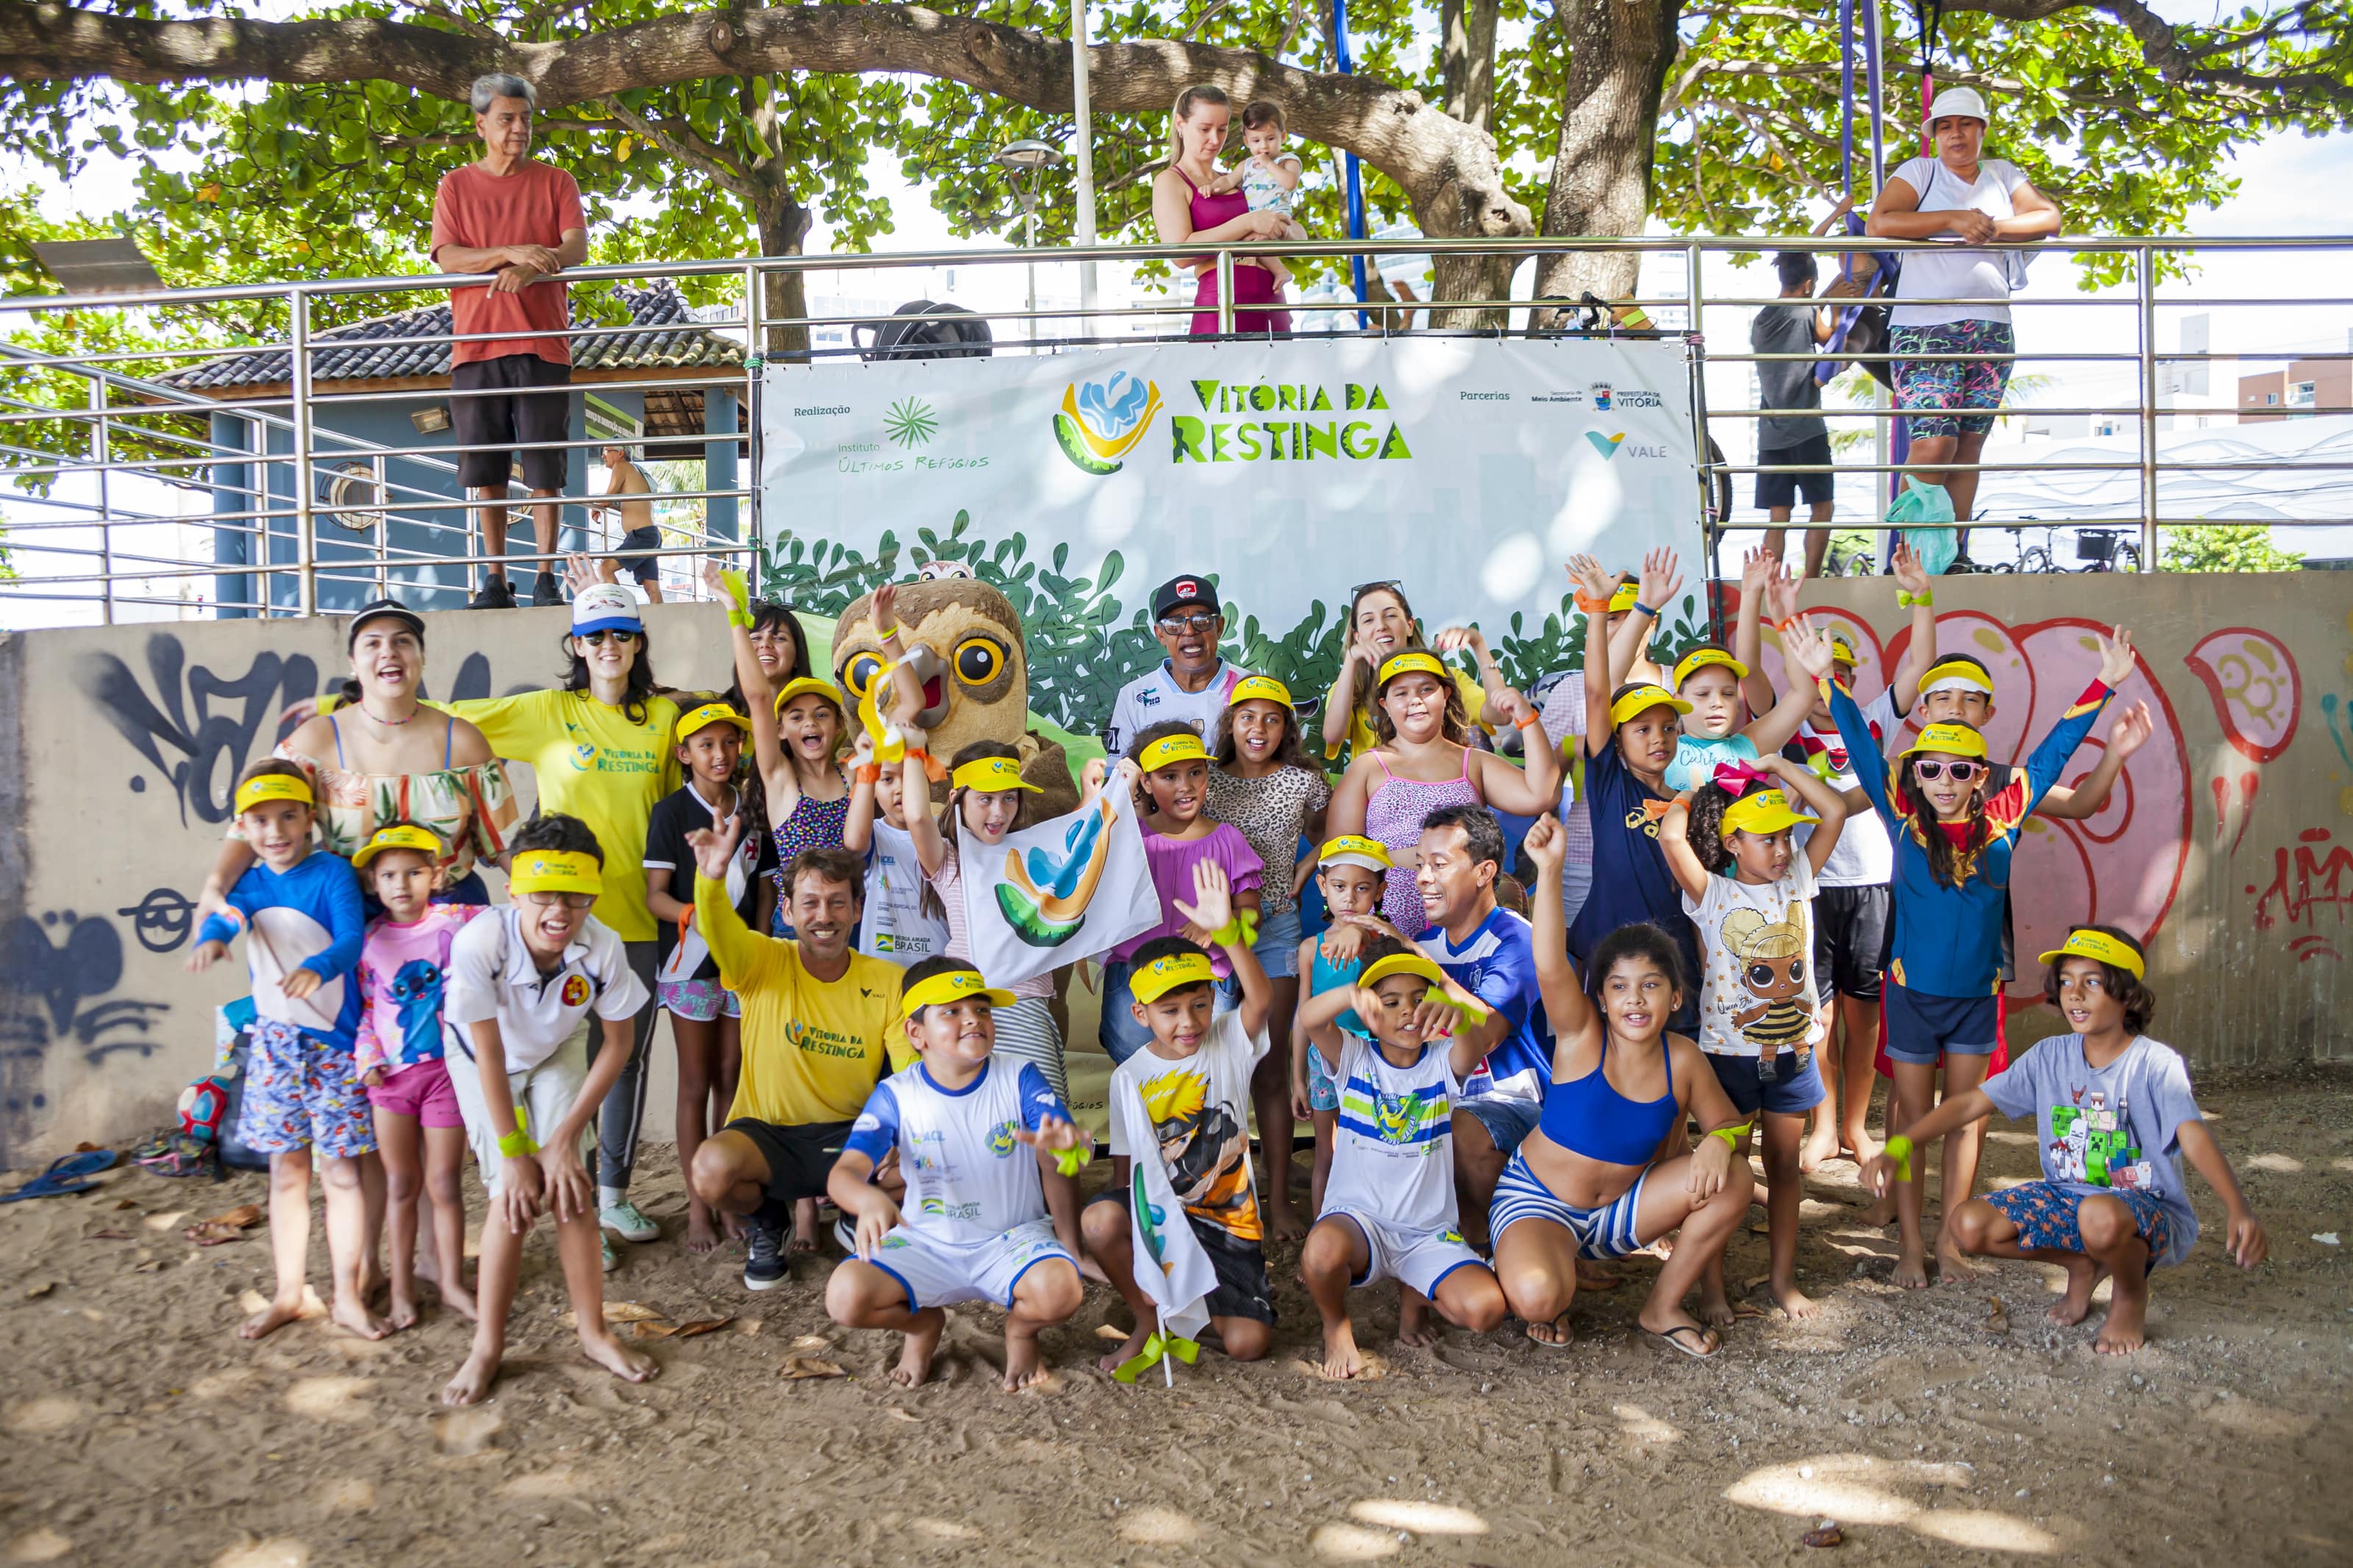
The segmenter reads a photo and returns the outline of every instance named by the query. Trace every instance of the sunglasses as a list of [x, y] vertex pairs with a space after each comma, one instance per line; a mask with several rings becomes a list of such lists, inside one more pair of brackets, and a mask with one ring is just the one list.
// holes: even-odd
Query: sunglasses
[[1973, 761], [1945, 761], [1915, 760], [1913, 764], [1914, 773], [1921, 780], [1934, 782], [1948, 777], [1957, 784], [1966, 784], [1986, 770], [1986, 764]]
[[608, 628], [581, 634], [583, 639], [599, 647], [610, 639], [624, 645], [633, 642], [638, 634], [625, 629]]
[[1402, 596], [1400, 582], [1394, 580], [1381, 580], [1353, 585], [1349, 592], [1352, 602], [1365, 594], [1375, 591], [1386, 591]]
[[1189, 616], [1173, 616], [1160, 617], [1156, 624], [1162, 630], [1174, 634], [1185, 631], [1206, 632], [1215, 627], [1220, 618], [1218, 615], [1198, 612]]

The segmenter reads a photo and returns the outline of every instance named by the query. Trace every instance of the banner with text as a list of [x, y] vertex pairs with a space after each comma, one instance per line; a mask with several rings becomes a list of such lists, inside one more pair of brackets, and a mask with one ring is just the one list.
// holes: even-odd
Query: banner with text
[[1334, 337], [1282, 342], [1143, 345], [1042, 356], [770, 368], [763, 392], [764, 581], [807, 604], [886, 569], [908, 574], [894, 550], [957, 532], [951, 556], [1013, 574], [1025, 560], [1065, 586], [1047, 597], [1109, 647], [1166, 577], [1204, 572], [1219, 580], [1236, 632], [1248, 614], [1274, 643], [1312, 638], [1345, 607], [1352, 584], [1397, 578], [1428, 628], [1474, 620], [1496, 638], [1519, 611], [1533, 627], [1561, 612], [1569, 589], [1562, 563], [1580, 550], [1631, 569], [1647, 548], [1674, 546], [1693, 574], [1703, 548], [1688, 358], [1682, 342]]

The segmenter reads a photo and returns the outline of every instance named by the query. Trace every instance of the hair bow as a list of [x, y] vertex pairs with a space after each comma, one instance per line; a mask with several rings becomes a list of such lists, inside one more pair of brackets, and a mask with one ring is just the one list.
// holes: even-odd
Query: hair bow
[[1770, 783], [1770, 775], [1759, 769], [1746, 763], [1736, 761], [1718, 762], [1714, 771], [1713, 783], [1736, 798], [1753, 785]]

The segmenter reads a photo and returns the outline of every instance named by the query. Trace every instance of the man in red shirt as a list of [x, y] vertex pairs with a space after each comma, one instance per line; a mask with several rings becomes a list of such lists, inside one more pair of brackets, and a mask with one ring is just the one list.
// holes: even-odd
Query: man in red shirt
[[[484, 555], [505, 555], [508, 490], [514, 447], [521, 444], [524, 483], [534, 499], [533, 518], [541, 564], [532, 603], [554, 605], [564, 601], [554, 571], [559, 510], [551, 499], [561, 494], [566, 472], [569, 399], [568, 296], [557, 274], [586, 258], [585, 218], [578, 187], [571, 174], [529, 158], [535, 90], [521, 78], [501, 73], [479, 78], [469, 97], [484, 150], [480, 159], [443, 177], [435, 200], [429, 255], [443, 272], [496, 275], [491, 285], [453, 289], [452, 405], [461, 480], [478, 509]], [[517, 601], [501, 565], [490, 565], [470, 608], [513, 607]]]

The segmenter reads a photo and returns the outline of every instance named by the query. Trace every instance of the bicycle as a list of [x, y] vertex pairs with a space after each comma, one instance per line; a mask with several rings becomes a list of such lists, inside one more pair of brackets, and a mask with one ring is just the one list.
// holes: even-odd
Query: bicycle
[[2140, 573], [2143, 564], [2137, 542], [2124, 529], [2084, 528], [2074, 530], [2074, 559], [2083, 564], [2068, 566], [2060, 565], [2053, 552], [2057, 526], [2044, 526], [2042, 544], [2023, 544], [2024, 526], [2006, 529], [2018, 551], [2014, 562], [1986, 567], [1991, 573], [2029, 574], [2109, 573]]

